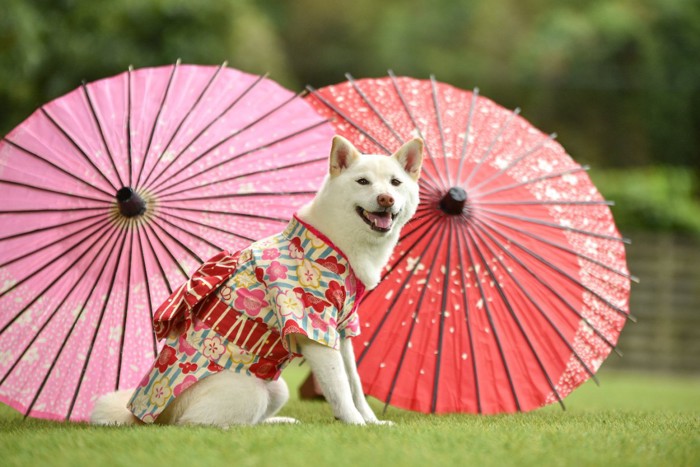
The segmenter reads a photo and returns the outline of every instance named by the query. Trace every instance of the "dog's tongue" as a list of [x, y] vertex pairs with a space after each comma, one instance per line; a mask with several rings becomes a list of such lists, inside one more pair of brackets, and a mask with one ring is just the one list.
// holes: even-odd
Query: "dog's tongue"
[[367, 212], [367, 216], [370, 221], [377, 227], [384, 229], [389, 229], [392, 224], [392, 218], [390, 212], [378, 212], [374, 213], [370, 212]]

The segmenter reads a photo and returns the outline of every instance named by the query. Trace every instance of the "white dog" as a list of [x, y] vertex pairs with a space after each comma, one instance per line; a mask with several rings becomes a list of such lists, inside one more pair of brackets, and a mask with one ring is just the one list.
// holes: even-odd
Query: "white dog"
[[403, 227], [419, 206], [418, 185], [422, 161], [423, 143], [419, 138], [407, 142], [393, 156], [363, 155], [346, 139], [336, 135], [331, 148], [329, 174], [315, 198], [300, 210], [283, 234], [265, 239], [234, 255], [224, 252], [203, 265], [157, 312], [155, 323], [158, 336], [168, 339], [153, 368], [136, 391], [119, 391], [102, 396], [97, 402], [90, 421], [96, 424], [131, 424], [145, 422], [223, 426], [297, 421], [275, 415], [288, 399], [288, 388], [278, 372], [294, 357], [302, 355], [309, 364], [338, 421], [359, 425], [380, 423], [364, 397], [350, 337], [359, 333], [355, 303], [364, 290], [375, 288]]

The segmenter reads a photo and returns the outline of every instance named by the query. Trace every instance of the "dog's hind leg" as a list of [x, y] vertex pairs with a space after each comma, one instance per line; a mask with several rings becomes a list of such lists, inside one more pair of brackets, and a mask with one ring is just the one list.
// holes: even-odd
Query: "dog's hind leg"
[[285, 405], [289, 398], [289, 391], [286, 383], [281, 377], [275, 381], [266, 382], [266, 386], [269, 394], [269, 403], [264, 417], [262, 423], [272, 424], [275, 423], [299, 423], [299, 421], [290, 417], [276, 417], [277, 412]]
[[156, 422], [185, 425], [210, 425], [226, 428], [233, 425], [252, 425], [261, 422], [264, 418], [269, 405], [269, 395], [265, 382], [257, 378], [228, 371], [224, 371], [202, 379], [180, 394], [159, 418]]

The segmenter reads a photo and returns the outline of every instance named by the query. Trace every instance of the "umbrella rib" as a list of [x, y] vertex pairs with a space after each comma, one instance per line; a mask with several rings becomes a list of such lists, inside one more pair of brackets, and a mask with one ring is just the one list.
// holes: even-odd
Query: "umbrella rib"
[[90, 183], [86, 180], [67, 170], [59, 166], [53, 162], [34, 152], [4, 137], [3, 140], [16, 149], [49, 165], [64, 174], [94, 190], [104, 194], [111, 198], [114, 195]]
[[[539, 367], [553, 392], [556, 396], [561, 407], [565, 410], [565, 406], [561, 396], [549, 375], [541, 359], [528, 335], [525, 330], [519, 318], [504, 292], [495, 273], [494, 273], [480, 248], [475, 248], [489, 276], [492, 280], [495, 288], [499, 295], [502, 301], [526, 342]], [[493, 254], [493, 252], [490, 247], [478, 233], [474, 232], [486, 249]], [[470, 230], [466, 231], [475, 246], [477, 244], [476, 240]]]
[[127, 81], [128, 85], [127, 92], [127, 114], [125, 134], [126, 139], [128, 162], [128, 173], [129, 187], [131, 187], [133, 182], [132, 147], [132, 132], [131, 127], [132, 105], [132, 78], [133, 66], [129, 66], [127, 72]]
[[159, 194], [159, 198], [161, 199], [188, 191], [199, 189], [244, 178], [261, 174], [280, 171], [292, 168], [301, 167], [305, 165], [316, 163], [327, 160], [327, 157], [322, 157], [301, 162], [297, 162], [289, 165], [272, 168], [263, 169], [245, 173], [230, 177], [201, 184], [194, 187], [173, 192]]
[[449, 166], [447, 162], [447, 151], [445, 141], [444, 129], [442, 120], [441, 111], [439, 104], [435, 75], [430, 75], [431, 89], [432, 97], [439, 133], [444, 161], [445, 173], [447, 181], [447, 186], [451, 186], [452, 184]]
[[[425, 139], [411, 111], [405, 98], [398, 85], [397, 79], [392, 70], [389, 70], [388, 72], [394, 89], [415, 129], [421, 139], [425, 140]], [[447, 184], [438, 168], [436, 163], [426, 143], [424, 148], [424, 152], [428, 157], [432, 164], [439, 179], [439, 182], [431, 178], [437, 186], [447, 187]]]
[[[529, 268], [515, 255], [508, 249], [503, 248], [503, 251], [537, 281], [555, 296], [572, 312], [577, 316], [618, 355], [622, 356], [622, 354], [610, 340], [604, 335], [567, 300], [562, 296], [556, 288], [544, 280], [537, 274], [536, 274]], [[489, 232], [482, 227], [479, 227], [484, 233], [496, 243], [498, 243]], [[481, 222], [482, 226], [486, 226], [488, 224]]]
[[125, 340], [127, 321], [127, 315], [130, 298], [131, 286], [131, 272], [133, 260], [134, 244], [134, 238], [136, 230], [134, 227], [134, 221], [132, 217], [128, 221], [127, 231], [130, 231], [128, 254], [127, 255], [128, 259], [127, 268], [127, 275], [125, 291], [124, 307], [122, 314], [122, 324], [116, 374], [115, 391], [119, 389], [121, 378], [122, 363], [125, 345]]
[[464, 140], [460, 157], [460, 160], [456, 176], [456, 180], [459, 181], [460, 180], [465, 160], [466, 160], [466, 152], [468, 147], [469, 141], [469, 135], [471, 128], [475, 106], [479, 93], [479, 88], [475, 87], [472, 93], [472, 98], [471, 98], [466, 127], [464, 135]]
[[[174, 239], [171, 235], [164, 230], [161, 226], [154, 221], [150, 224], [147, 225], [153, 235], [160, 245], [170, 258], [185, 279], [189, 279], [189, 276], [184, 268], [176, 258], [169, 248], [167, 248], [163, 240], [160, 235], [159, 235], [152, 226], [157, 225], [169, 238]], [[189, 248], [184, 246], [178, 239], [176, 242], [195, 258], [200, 264], [204, 262], [197, 256]]]
[[55, 224], [50, 226], [39, 228], [29, 231], [22, 232], [10, 235], [0, 238], [0, 241], [4, 241], [12, 239], [19, 238], [30, 235], [50, 230], [65, 227], [77, 223], [82, 222], [104, 216], [105, 215], [101, 213], [89, 216], [59, 224]]
[[[127, 230], [122, 230], [121, 242], [117, 256], [117, 261], [112, 272], [107, 293], [104, 299], [101, 311], [96, 325], [93, 334], [90, 344], [87, 351], [85, 360], [82, 367], [77, 387], [74, 392], [66, 418], [67, 422], [72, 414], [83, 383], [86, 371], [90, 361], [101, 325], [114, 288], [116, 276], [119, 266], [119, 261], [124, 251], [124, 246], [126, 242]], [[105, 264], [105, 268], [109, 260], [114, 250], [111, 250]], [[115, 246], [119, 240], [116, 240], [114, 246]], [[98, 284], [96, 280], [95, 286]]]
[[[466, 229], [468, 237], [465, 241], [467, 245], [466, 251], [469, 258], [469, 263], [473, 265], [475, 276], [475, 282], [479, 290], [483, 307], [494, 337], [503, 366], [505, 370], [509, 385], [513, 396], [517, 411], [520, 412], [521, 408], [520, 404], [506, 356], [502, 346], [501, 341], [498, 335], [498, 330], [495, 325], [487, 297], [477, 271], [477, 265], [471, 252], [472, 248], [479, 250], [468, 229]], [[466, 233], [462, 232], [463, 236]]]
[[118, 169], [116, 165], [114, 157], [106, 139], [102, 125], [97, 115], [97, 113], [89, 91], [85, 82], [82, 82], [81, 88], [86, 98], [91, 115], [98, 129], [101, 140], [118, 180], [120, 185], [123, 186], [124, 184]]
[[[480, 232], [475, 232], [487, 247], [489, 251], [498, 262], [518, 288], [535, 307], [552, 328], [566, 346], [572, 353], [593, 380], [599, 385], [599, 382], [593, 371], [585, 362], [564, 335], [560, 329], [547, 313], [537, 300], [529, 293], [527, 289], [507, 267], [503, 261], [484, 240]], [[480, 225], [475, 224], [476, 228], [488, 236], [491, 241], [497, 245], [502, 250], [506, 249], [499, 241], [489, 234]]]
[[514, 117], [520, 113], [520, 108], [515, 108], [510, 114], [504, 124], [500, 127], [498, 132], [491, 142], [489, 146], [482, 157], [477, 163], [471, 171], [467, 178], [464, 182], [464, 185], [468, 187], [472, 179], [475, 175], [480, 169], [483, 164], [488, 158], [491, 154], [496, 144], [501, 138], [506, 130], [510, 125], [513, 121]]
[[387, 155], [391, 155], [391, 151], [371, 135], [366, 130], [345, 114], [337, 107], [324, 98], [316, 89], [307, 84], [306, 88], [314, 97], [331, 110], [361, 133]]
[[[54, 280], [39, 293], [21, 310], [0, 329], [0, 336], [20, 317], [44, 295], [48, 291], [57, 283]], [[58, 275], [58, 277], [62, 277], [85, 256], [86, 253], [106, 234], [107, 230], [98, 235], [98, 238], [83, 253]], [[3, 295], [10, 291], [22, 282], [26, 281], [27, 277], [21, 281], [17, 283], [3, 293]], [[86, 240], [87, 238], [98, 234], [98, 228], [97, 230], [84, 238], [79, 244]], [[53, 259], [57, 260], [60, 256]], [[33, 276], [31, 274], [28, 278]], [[66, 253], [70, 251], [69, 249]]]
[[[366, 129], [349, 117], [338, 108], [326, 99], [314, 88], [310, 86], [307, 86], [307, 90], [320, 102], [331, 110], [357, 130], [374, 144], [387, 155], [392, 155], [391, 151], [369, 133]], [[437, 182], [430, 173], [424, 173], [424, 177], [427, 176], [430, 180], [430, 182], [424, 178], [420, 179], [425, 183], [434, 185], [435, 190], [438, 191]]]
[[[143, 185], [147, 185], [157, 166], [169, 149], [172, 143], [182, 128], [186, 120], [191, 116], [193, 111], [199, 104], [211, 86], [227, 63], [224, 61], [214, 72], [200, 92], [194, 102], [186, 112], [184, 112], [182, 118], [170, 137], [164, 148], [160, 153], [156, 162], [152, 166], [150, 171], [143, 181]], [[212, 125], [216, 120], [216, 118], [210, 123], [183, 148], [163, 170], [164, 172], [171, 165], [190, 147], [192, 143]], [[154, 179], [154, 183], [162, 174], [162, 172]]]
[[492, 216], [487, 216], [489, 220], [512, 230], [516, 230], [520, 233], [539, 241], [576, 256], [580, 258], [603, 268], [615, 274], [630, 280], [636, 283], [639, 283], [639, 278], [633, 275], [624, 272], [582, 253], [576, 251], [563, 245], [544, 238], [534, 234], [526, 230], [519, 229], [510, 224], [491, 217]]
[[141, 185], [141, 179], [150, 151], [158, 124], [173, 83], [176, 72], [180, 64], [180, 59], [178, 59], [173, 66], [162, 98], [160, 102], [158, 111], [152, 126], [147, 146], [145, 151], [143, 154], [143, 159], [135, 185], [138, 187]]
[[[327, 120], [323, 120], [314, 124], [289, 134], [276, 140], [269, 142], [257, 147], [243, 152], [229, 158], [225, 161], [202, 170], [184, 179], [175, 182], [162, 188], [158, 187], [155, 187], [151, 190], [157, 195], [201, 175], [210, 171], [224, 166], [236, 160], [245, 156], [267, 148], [271, 146], [293, 138], [327, 123]], [[200, 156], [200, 157], [205, 155], [215, 147], [212, 147]]]
[[[300, 97], [300, 94], [292, 96], [274, 107], [262, 115], [243, 126], [213, 145], [206, 149], [200, 154], [192, 160], [188, 162], [183, 166], [178, 168], [178, 173], [184, 172], [185, 170], [198, 162], [220, 146], [248, 130]], [[164, 170], [150, 185], [150, 190], [156, 192], [161, 192], [166, 189], [160, 187], [170, 181], [167, 178], [156, 184], [159, 178], [163, 176], [168, 170]], [[235, 156], [222, 163], [212, 166], [214, 168], [222, 166], [241, 156]], [[302, 129], [299, 134], [327, 122], [324, 120], [317, 124], [307, 128]], [[202, 173], [201, 172], [186, 179], [188, 180]], [[173, 167], [172, 162], [167, 168]], [[176, 185], [183, 181], [174, 183]], [[166, 188], [172, 186], [172, 183], [170, 186], [166, 185]], [[268, 143], [266, 147], [273, 143]]]
[[[149, 308], [151, 318], [150, 322], [153, 322], [155, 312], [153, 308], [153, 299], [148, 278], [148, 272], [145, 257], [145, 253], [141, 238], [141, 233], [143, 229], [137, 229], [137, 235], [136, 235], [138, 242], [142, 267], [144, 280], [147, 294], [147, 304]], [[153, 348], [154, 358], [158, 355], [157, 342], [157, 338], [154, 329], [152, 329], [151, 334], [153, 341]], [[167, 284], [167, 279], [165, 281]]]
[[213, 214], [256, 219], [273, 221], [283, 223], [287, 223], [289, 219], [278, 218], [274, 217], [252, 214], [235, 212], [201, 209], [189, 208], [177, 206], [171, 206], [163, 204], [159, 205], [159, 209], [165, 209], [198, 213]]
[[157, 234], [153, 228], [153, 226], [157, 226], [167, 238], [173, 241], [189, 254], [194, 259], [201, 264], [205, 262], [195, 252], [181, 241], [172, 235], [156, 221], [161, 219], [155, 214], [153, 222], [148, 226], [153, 229], [153, 231], [157, 239], [163, 248], [166, 251], [183, 275], [185, 279], [189, 279], [189, 275], [184, 268], [169, 249], [165, 245], [161, 236]]
[[[479, 386], [478, 371], [476, 353], [476, 349], [474, 345], [473, 335], [472, 331], [471, 320], [469, 316], [469, 305], [466, 291], [467, 289], [464, 272], [459, 274], [463, 292], [462, 295], [465, 317], [465, 326], [468, 334], [472, 366], [472, 370], [474, 377], [474, 384], [477, 406], [477, 413], [481, 414], [483, 411], [481, 399], [481, 394]], [[464, 267], [465, 263], [463, 259], [463, 240], [466, 249], [466, 240], [457, 235], [457, 239], [459, 246], [457, 249], [458, 255], [458, 260], [461, 267]]]
[[316, 194], [316, 191], [289, 191], [287, 192], [268, 192], [266, 193], [258, 192], [238, 193], [222, 194], [203, 196], [198, 197], [182, 198], [175, 199], [169, 201], [174, 202], [192, 201], [209, 200], [224, 199], [233, 198], [259, 197], [268, 196], [281, 196], [304, 195], [309, 195]]
[[82, 208], [59, 208], [37, 209], [10, 210], [0, 210], [0, 214], [34, 214], [38, 213], [61, 212], [65, 213], [68, 212], [74, 212], [93, 211], [97, 210], [104, 211], [110, 208], [102, 207], [84, 207]]
[[[103, 225], [98, 227], [76, 243], [71, 247], [63, 251], [47, 262], [50, 263], [64, 256], [76, 248], [89, 237], [109, 223], [109, 219], [103, 219], [95, 222], [79, 231], [74, 232], [45, 245], [37, 248], [30, 252], [26, 253], [0, 264], [0, 268], [4, 268], [9, 265], [15, 262], [29, 257], [39, 252], [66, 240], [81, 233], [90, 228], [102, 222]], [[8, 289], [0, 292], [0, 299], [8, 293], [38, 273], [45, 267], [40, 266], [39, 267], [20, 280], [11, 285]]]
[[[156, 217], [176, 229], [191, 236], [192, 237], [205, 243], [215, 249], [220, 251], [226, 249], [215, 244], [204, 237], [184, 229], [171, 222], [161, 215]], [[196, 225], [213, 229], [227, 234], [237, 236], [230, 232], [221, 228], [209, 225], [202, 222], [196, 221], [178, 216], [173, 214], [163, 213], [164, 216], [170, 216], [182, 221]], [[255, 240], [242, 237], [246, 240], [254, 241]]]
[[[384, 411], [390, 403], [404, 361], [416, 323], [418, 319], [418, 311], [416, 311], [413, 316], [407, 337], [403, 344], [401, 356], [400, 357], [386, 398]], [[427, 284], [422, 289], [415, 309], [420, 310], [428, 289]], [[426, 272], [426, 278], [429, 278], [437, 260], [438, 255], [436, 253], [432, 259], [430, 266]], [[444, 224], [442, 227], [442, 233], [440, 238], [439, 245], [443, 243], [447, 229]]]
[[[383, 327], [388, 317], [391, 313], [398, 300], [401, 295], [400, 293], [396, 293], [391, 303], [387, 308], [375, 331], [368, 340], [368, 343], [358, 357], [357, 362], [358, 366], [361, 364], [367, 352], [371, 347], [371, 346], [379, 332]], [[410, 271], [400, 288], [401, 290], [407, 285], [409, 281], [417, 271], [417, 266], [425, 255], [427, 251], [423, 250], [419, 255], [415, 265]], [[378, 289], [374, 289], [364, 296], [365, 299], [373, 292]], [[428, 230], [432, 230], [437, 224], [433, 223]]]
[[[452, 256], [452, 245], [454, 226], [451, 217], [449, 220], [447, 251], [445, 269], [443, 277], [443, 285], [438, 340], [437, 358], [434, 377], [433, 392], [431, 404], [431, 414], [436, 412], [439, 385], [439, 381], [442, 359], [444, 332], [447, 303], [449, 291], [450, 277], [450, 260]], [[441, 250], [442, 242], [438, 243], [437, 250]], [[443, 236], [441, 240], [444, 240], [444, 234]]]
[[483, 212], [494, 215], [516, 220], [544, 226], [580, 234], [592, 237], [625, 243], [625, 244], [629, 244], [630, 240], [626, 238], [622, 238], [579, 229], [530, 217], [516, 215], [490, 209], [480, 208], [478, 212]]
[[390, 124], [383, 114], [372, 104], [368, 97], [361, 89], [353, 77], [350, 73], [346, 73], [346, 77], [356, 92], [380, 120], [384, 125], [392, 134], [400, 144], [403, 144], [405, 141], [396, 131]]
[[[44, 377], [33, 399], [27, 408], [24, 414], [25, 417], [29, 416], [34, 406], [38, 400], [48, 380], [51, 376], [55, 368], [58, 361], [66, 348], [66, 344], [71, 337], [86, 308], [86, 306], [92, 296], [103, 273], [106, 268], [107, 261], [105, 261], [87, 297], [80, 308], [80, 312], [77, 313], [69, 330], [63, 341], [63, 344], [49, 367], [49, 370]], [[111, 250], [107, 256], [111, 256], [112, 251]], [[113, 246], [116, 245], [116, 238]], [[111, 230], [116, 230], [116, 227]]]
[[[38, 337], [50, 323], [75, 289], [82, 277], [78, 277], [72, 287], [68, 288], [65, 296], [61, 299], [60, 303], [56, 306], [42, 326], [37, 331], [33, 337]], [[18, 356], [16, 360], [0, 380], [0, 385], [4, 384], [5, 381], [10, 375], [21, 361], [24, 356], [35, 342], [33, 339], [26, 346]], [[7, 323], [0, 333], [1, 334], [13, 324], [19, 316], [20, 316], [56, 283], [53, 283], [45, 289], [28, 305], [16, 315], [11, 322]], [[105, 233], [91, 244], [71, 266], [64, 271], [65, 272], [72, 267], [90, 251], [104, 235]], [[95, 262], [98, 255], [94, 254], [86, 269], [89, 270]]]
[[80, 199], [102, 203], [107, 204], [113, 204], [113, 202], [108, 200], [81, 195], [68, 193], [64, 191], [55, 190], [45, 187], [38, 186], [22, 182], [13, 181], [4, 179], [0, 179], [0, 183], [3, 183], [9, 185], [21, 187], [34, 190], [52, 194], [64, 196], [72, 198]]
[[484, 224], [486, 225], [495, 232], [542, 264], [566, 278], [576, 286], [586, 291], [595, 297], [604, 304], [626, 318], [634, 322], [637, 322], [635, 318], [627, 312], [615, 305], [588, 286], [587, 286], [569, 274], [546, 259], [507, 235], [492, 225]]
[[559, 201], [555, 200], [509, 200], [507, 201], [473, 201], [470, 203], [474, 206], [509, 206], [513, 205], [524, 206], [538, 205], [551, 206], [572, 205], [585, 206], [613, 206], [614, 202], [606, 200], [563, 200]]
[[492, 175], [486, 178], [480, 182], [471, 187], [473, 191], [488, 184], [510, 170], [526, 158], [533, 154], [548, 142], [555, 139], [557, 137], [556, 133], [552, 133], [546, 138], [540, 141], [534, 146], [518, 156], [507, 165]]
[[[580, 172], [585, 172], [590, 170], [590, 166], [579, 166], [581, 167], [576, 167], [566, 170], [543, 176], [530, 179], [517, 183], [496, 188], [490, 191], [478, 193], [478, 197], [484, 197], [492, 195], [496, 193], [502, 192], [543, 181], [553, 179]], [[475, 192], [473, 188], [471, 192]]]
[[62, 127], [57, 122], [44, 106], [40, 108], [41, 111], [61, 134], [65, 137], [82, 156], [95, 171], [99, 175], [113, 188], [115, 193], [118, 189], [96, 165], [82, 148], [78, 144], [76, 140]]
[[[143, 228], [142, 230], [146, 239], [147, 243], [160, 272], [161, 276], [164, 281], [169, 294], [172, 294], [173, 289], [168, 279], [163, 266], [158, 256], [155, 251], [153, 244], [146, 228]], [[150, 228], [149, 224], [145, 224], [145, 226]], [[151, 234], [155, 236], [155, 232]], [[145, 281], [148, 283], [148, 280]]]

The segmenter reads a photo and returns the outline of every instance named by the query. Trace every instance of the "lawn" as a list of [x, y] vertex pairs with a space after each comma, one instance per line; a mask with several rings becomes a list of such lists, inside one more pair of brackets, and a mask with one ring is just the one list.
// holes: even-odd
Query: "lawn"
[[[589, 382], [566, 399], [567, 411], [552, 406], [526, 414], [491, 416], [456, 415], [430, 416], [389, 409], [384, 417], [395, 422], [395, 426], [351, 427], [335, 422], [325, 402], [296, 401], [296, 392], [282, 414], [303, 420], [302, 425], [242, 427], [227, 430], [196, 427], [160, 427], [104, 428], [78, 424], [62, 424], [39, 420], [26, 420], [7, 407], [0, 407], [0, 466], [83, 465], [207, 465], [226, 464], [232, 466], [349, 466], [538, 465], [611, 465], [700, 466], [700, 379], [611, 373], [602, 371], [600, 388]], [[284, 373], [291, 386], [298, 385], [305, 375], [305, 368], [290, 368]], [[383, 405], [372, 400], [378, 412]]]

